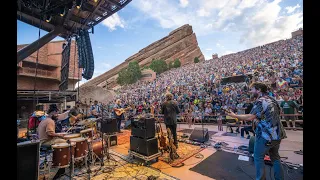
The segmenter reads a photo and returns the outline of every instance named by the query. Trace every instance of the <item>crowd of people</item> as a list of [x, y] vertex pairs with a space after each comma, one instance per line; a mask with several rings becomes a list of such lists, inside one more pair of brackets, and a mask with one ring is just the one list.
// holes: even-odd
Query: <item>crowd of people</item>
[[[160, 105], [164, 102], [166, 93], [172, 93], [183, 115], [189, 115], [192, 122], [200, 122], [208, 115], [216, 115], [222, 113], [220, 108], [230, 109], [239, 114], [244, 114], [247, 106], [251, 103], [248, 87], [251, 82], [262, 82], [269, 85], [269, 94], [275, 98], [284, 109], [287, 105], [281, 102], [290, 101], [294, 102], [295, 106], [288, 106], [295, 108], [295, 112], [303, 112], [303, 35], [290, 39], [282, 40], [236, 53], [223, 56], [217, 59], [209, 60], [195, 64], [193, 63], [161, 73], [153, 82], [145, 82], [139, 81], [134, 84], [124, 86], [118, 90], [116, 99], [121, 99], [122, 106], [132, 106], [131, 112], [135, 115], [143, 113], [149, 113], [158, 114], [160, 110]], [[243, 83], [233, 83], [222, 85], [221, 82], [224, 78], [240, 75], [247, 75], [248, 79]], [[107, 109], [111, 112], [114, 104], [114, 100], [108, 104]]]

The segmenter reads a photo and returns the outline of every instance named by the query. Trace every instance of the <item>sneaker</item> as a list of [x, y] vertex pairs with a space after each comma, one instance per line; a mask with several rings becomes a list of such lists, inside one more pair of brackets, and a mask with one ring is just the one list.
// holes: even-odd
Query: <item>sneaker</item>
[[244, 138], [244, 136], [241, 136], [241, 138]]
[[247, 139], [250, 139], [251, 138], [249, 134], [247, 137]]

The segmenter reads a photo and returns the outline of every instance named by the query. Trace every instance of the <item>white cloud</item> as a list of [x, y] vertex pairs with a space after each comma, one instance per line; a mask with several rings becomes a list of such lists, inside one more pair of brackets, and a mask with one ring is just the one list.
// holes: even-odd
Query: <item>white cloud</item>
[[208, 51], [212, 51], [212, 48], [207, 48], [204, 50]]
[[240, 38], [230, 40], [233, 44], [242, 43], [248, 48], [260, 45], [274, 41], [287, 38], [291, 36], [291, 32], [303, 26], [302, 21], [302, 12], [297, 12], [297, 8], [289, 14], [283, 12], [289, 11], [280, 5], [281, 0], [232, 0], [226, 1], [206, 0], [188, 1], [188, 5], [184, 8], [179, 8], [179, 1], [165, 0], [136, 0], [131, 3], [134, 8], [141, 12], [144, 16], [154, 20], [160, 27], [172, 30], [186, 24], [192, 25], [194, 31], [198, 37], [216, 33], [217, 32], [224, 33], [225, 37], [230, 33], [240, 34]]
[[289, 14], [295, 11], [296, 9], [300, 8], [300, 6], [298, 3], [297, 5], [293, 7], [291, 6], [286, 7], [285, 9], [286, 9], [288, 14]]
[[103, 21], [102, 20], [102, 25], [106, 26], [108, 27], [110, 31], [112, 31], [116, 30], [117, 27], [125, 28], [125, 21], [122, 19], [120, 17], [117, 13], [114, 13], [114, 14]]
[[206, 17], [210, 16], [210, 12], [209, 12], [204, 9], [200, 9], [197, 11], [197, 15], [201, 17]]
[[102, 49], [102, 47], [100, 46], [96, 47], [99, 49]]
[[110, 64], [106, 63], [102, 63], [102, 67], [103, 66], [107, 68], [110, 68], [112, 66]]
[[219, 48], [224, 48], [224, 46], [218, 43], [215, 45]]
[[184, 7], [188, 6], [189, 2], [188, 0], [180, 0], [180, 6], [184, 8]]

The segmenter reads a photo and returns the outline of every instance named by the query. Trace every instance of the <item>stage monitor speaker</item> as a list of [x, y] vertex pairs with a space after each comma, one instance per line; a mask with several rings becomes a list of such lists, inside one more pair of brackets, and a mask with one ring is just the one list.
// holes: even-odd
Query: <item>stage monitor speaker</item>
[[209, 139], [209, 133], [207, 128], [194, 128], [194, 129], [191, 134], [189, 138], [189, 140], [190, 140], [203, 143], [208, 141]]
[[105, 118], [107, 119], [103, 119], [101, 122], [101, 126], [100, 124], [101, 130], [101, 132], [104, 133], [109, 134], [113, 133], [118, 132], [117, 125], [117, 120], [114, 118]]
[[18, 143], [17, 146], [17, 180], [27, 180], [25, 179], [32, 180], [38, 180], [39, 173], [38, 169], [39, 163], [39, 153], [40, 147], [39, 142], [35, 142], [27, 141], [26, 142]]
[[125, 121], [124, 128], [125, 129], [130, 129], [131, 127], [131, 122], [132, 121], [129, 120]]
[[158, 142], [157, 138], [147, 139], [142, 139], [137, 137], [131, 136], [130, 137], [130, 150], [146, 156], [150, 156], [155, 154], [158, 153]]

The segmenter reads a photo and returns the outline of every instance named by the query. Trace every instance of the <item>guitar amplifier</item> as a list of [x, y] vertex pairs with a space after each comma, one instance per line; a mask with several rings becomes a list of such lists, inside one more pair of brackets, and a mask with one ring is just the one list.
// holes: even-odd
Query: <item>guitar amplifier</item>
[[154, 138], [155, 136], [155, 122], [154, 118], [142, 118], [138, 120], [134, 120], [131, 125], [131, 135], [137, 137], [145, 139]]
[[130, 136], [130, 150], [146, 156], [150, 156], [155, 154], [158, 153], [158, 142], [157, 138], [145, 139], [137, 138], [139, 137]]
[[109, 134], [113, 133], [118, 132], [117, 125], [117, 120], [114, 118], [106, 118], [102, 120], [100, 121], [102, 122], [98, 122], [98, 127], [102, 128], [101, 129], [101, 132], [104, 133]]

